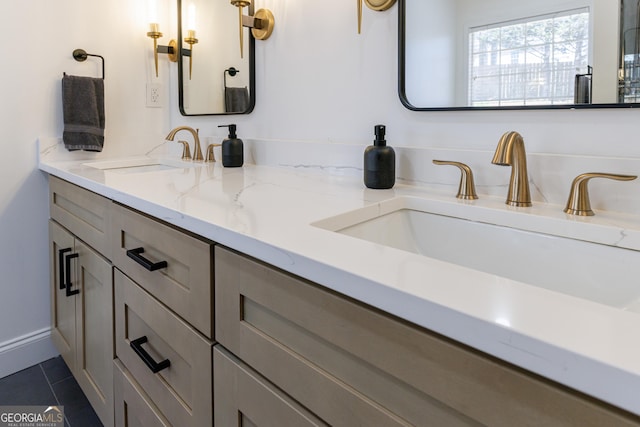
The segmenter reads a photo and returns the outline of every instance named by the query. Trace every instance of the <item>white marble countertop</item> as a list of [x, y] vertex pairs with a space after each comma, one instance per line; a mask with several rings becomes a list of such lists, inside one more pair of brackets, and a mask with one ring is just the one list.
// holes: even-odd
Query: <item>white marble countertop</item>
[[360, 177], [331, 175], [311, 171], [250, 165], [239, 168], [225, 168], [219, 163], [129, 174], [124, 170], [102, 170], [85, 165], [83, 160], [70, 161], [50, 160], [40, 159], [40, 169], [131, 207], [239, 251], [536, 373], [640, 415], [640, 314], [611, 307], [332, 232], [310, 225], [317, 221], [355, 209], [376, 204], [397, 196], [415, 196], [427, 199], [440, 210], [489, 222], [640, 250], [640, 222], [637, 218], [602, 214], [586, 219], [568, 218], [562, 211], [562, 206], [537, 204], [524, 210], [506, 207], [503, 199], [486, 197], [472, 203], [459, 201], [448, 191], [446, 195], [439, 189], [398, 184], [391, 190], [370, 190], [365, 188]]

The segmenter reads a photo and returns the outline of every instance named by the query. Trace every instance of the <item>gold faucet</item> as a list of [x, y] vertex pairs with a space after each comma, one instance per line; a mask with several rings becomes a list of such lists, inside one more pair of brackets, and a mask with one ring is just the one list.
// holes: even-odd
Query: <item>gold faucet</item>
[[500, 139], [491, 163], [503, 166], [512, 166], [510, 181], [506, 204], [513, 206], [526, 207], [532, 205], [529, 187], [526, 159], [526, 155], [523, 137], [517, 132], [511, 131], [504, 134]]
[[638, 176], [630, 175], [625, 175], [605, 173], [586, 173], [580, 175], [575, 178], [572, 184], [569, 198], [565, 207], [564, 212], [568, 214], [582, 216], [591, 216], [595, 215], [591, 208], [587, 184], [590, 179], [595, 178], [605, 178], [623, 181], [630, 181], [636, 179]]
[[208, 145], [206, 152], [207, 153], [206, 155], [205, 162], [216, 162], [214, 154], [214, 148], [223, 145], [221, 144], [213, 144], [213, 143]]
[[192, 128], [187, 126], [180, 126], [170, 131], [170, 132], [165, 139], [170, 141], [174, 140], [175, 136], [179, 131], [184, 130], [188, 131], [192, 134], [194, 141], [194, 150], [193, 161], [202, 161], [204, 160], [201, 149], [200, 142], [198, 134], [198, 130]]
[[190, 148], [188, 143], [189, 142], [180, 140], [177, 142], [183, 146], [182, 160], [191, 160]]
[[468, 200], [473, 200], [478, 199], [475, 187], [473, 175], [471, 168], [467, 165], [463, 163], [454, 161], [435, 160], [434, 158], [433, 163], [437, 165], [449, 165], [458, 167], [461, 173], [461, 177], [456, 197], [459, 199]]

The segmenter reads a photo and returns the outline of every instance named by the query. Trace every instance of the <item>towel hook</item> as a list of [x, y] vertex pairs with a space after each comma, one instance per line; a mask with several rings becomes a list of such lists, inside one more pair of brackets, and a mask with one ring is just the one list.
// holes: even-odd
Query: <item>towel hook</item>
[[76, 61], [81, 62], [85, 61], [89, 55], [90, 56], [97, 57], [101, 59], [102, 63], [102, 78], [104, 81], [105, 75], [105, 62], [103, 57], [99, 55], [87, 53], [85, 50], [81, 49], [75, 49], [73, 52], [73, 57]]

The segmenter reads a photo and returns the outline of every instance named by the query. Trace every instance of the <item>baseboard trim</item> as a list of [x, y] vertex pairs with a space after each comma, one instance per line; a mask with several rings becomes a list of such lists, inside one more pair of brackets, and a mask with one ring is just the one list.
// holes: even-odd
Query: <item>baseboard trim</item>
[[42, 362], [60, 354], [55, 348], [51, 339], [51, 327], [46, 327], [7, 341], [0, 343], [0, 378], [7, 376], [24, 369]]

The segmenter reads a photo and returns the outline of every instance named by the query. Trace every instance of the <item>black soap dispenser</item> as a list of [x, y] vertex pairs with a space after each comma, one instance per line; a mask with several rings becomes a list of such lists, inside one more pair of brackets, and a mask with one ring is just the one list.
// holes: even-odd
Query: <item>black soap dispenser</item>
[[375, 136], [374, 145], [366, 147], [364, 154], [364, 182], [366, 187], [374, 189], [389, 189], [393, 187], [395, 183], [395, 152], [392, 147], [386, 146], [385, 133], [385, 125], [375, 125]]
[[229, 127], [229, 134], [227, 139], [223, 140], [221, 149], [222, 153], [222, 162], [224, 167], [239, 167], [243, 166], [244, 155], [243, 154], [243, 141], [237, 137], [235, 124], [228, 125], [221, 125], [217, 127]]

